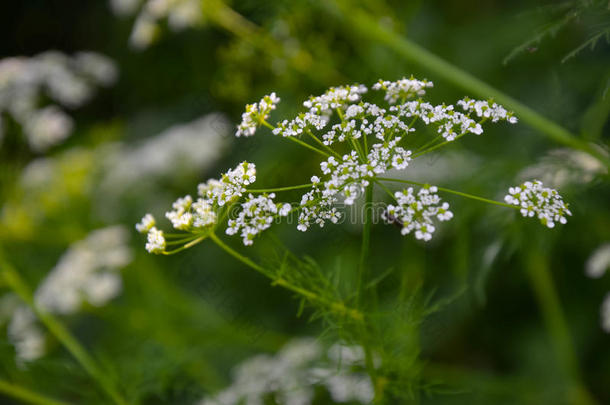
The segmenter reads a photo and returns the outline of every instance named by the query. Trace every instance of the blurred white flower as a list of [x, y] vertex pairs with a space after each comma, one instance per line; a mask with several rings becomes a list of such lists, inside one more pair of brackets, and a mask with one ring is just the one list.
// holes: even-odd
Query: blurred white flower
[[262, 405], [265, 398], [270, 397], [278, 404], [287, 405], [309, 405], [313, 403], [316, 386], [325, 387], [335, 402], [343, 403], [352, 401], [364, 404], [371, 404], [374, 394], [369, 376], [355, 369], [363, 366], [364, 358], [362, 349], [336, 345], [330, 348], [327, 355], [319, 343], [309, 338], [290, 340], [275, 356], [265, 355], [258, 355], [248, 359], [235, 368], [233, 384], [215, 396], [203, 399], [198, 405], [233, 405], [250, 404]]
[[35, 360], [45, 354], [45, 337], [43, 332], [37, 324], [35, 315], [27, 306], [21, 305], [13, 312], [12, 317], [7, 330], [9, 341], [13, 344], [15, 348], [18, 365], [23, 366], [26, 362]]
[[58, 103], [69, 108], [79, 107], [90, 99], [94, 92], [95, 86], [112, 84], [117, 78], [117, 69], [114, 63], [106, 57], [92, 52], [78, 53], [71, 57], [56, 51], [48, 51], [32, 57], [11, 57], [0, 60], [0, 115], [7, 113], [22, 126], [25, 134], [33, 150], [41, 152], [62, 141], [71, 133], [73, 125], [71, 118], [56, 105], [44, 106], [40, 103], [45, 96]]
[[[523, 180], [533, 178], [538, 178], [544, 183], [556, 188], [560, 188], [567, 185], [576, 184], [576, 185], [590, 183], [596, 176], [607, 174], [607, 169], [599, 160], [584, 152], [567, 148], [553, 149], [537, 163], [526, 168], [520, 173], [518, 177]], [[603, 149], [596, 148], [602, 153], [608, 155]]]
[[121, 279], [117, 271], [132, 261], [132, 254], [127, 245], [128, 239], [128, 231], [122, 226], [113, 226], [91, 232], [86, 238], [73, 244], [64, 254], [56, 265], [38, 287], [34, 295], [35, 301], [40, 307], [50, 312], [61, 314], [69, 314], [77, 312], [84, 301], [96, 306], [101, 306], [121, 292]]
[[208, 114], [189, 123], [174, 125], [161, 133], [132, 146], [118, 146], [103, 158], [104, 173], [100, 185], [100, 190], [105, 196], [110, 195], [116, 196], [125, 192], [144, 181], [149, 181], [165, 176], [174, 176], [178, 173], [191, 172], [199, 172], [211, 166], [217, 161], [228, 144], [231, 127], [223, 115], [216, 114]]
[[36, 151], [43, 151], [54, 145], [61, 143], [72, 131], [74, 125], [73, 120], [58, 107], [52, 105], [39, 110], [37, 113], [31, 115], [30, 119], [26, 122], [23, 128], [31, 148]]
[[598, 278], [602, 277], [607, 270], [610, 269], [610, 243], [604, 243], [597, 248], [591, 255], [588, 259], [586, 263], [585, 268], [586, 275], [592, 278]]
[[201, 0], [146, 0], [140, 8], [141, 0], [110, 0], [111, 7], [115, 14], [122, 16], [127, 16], [135, 14], [139, 11], [135, 21], [129, 41], [131, 46], [137, 49], [144, 49], [152, 45], [157, 38], [160, 30], [160, 25], [162, 20], [166, 19], [170, 28], [175, 31], [179, 31], [188, 28], [202, 24], [204, 15]]

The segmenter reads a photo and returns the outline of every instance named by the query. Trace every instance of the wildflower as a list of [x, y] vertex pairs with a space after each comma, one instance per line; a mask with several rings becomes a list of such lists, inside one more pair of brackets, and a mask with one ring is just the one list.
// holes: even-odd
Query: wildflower
[[566, 215], [572, 215], [568, 207], [556, 190], [544, 187], [542, 182], [536, 180], [532, 182], [528, 181], [519, 186], [509, 188], [509, 194], [504, 198], [507, 203], [520, 207], [521, 214], [525, 217], [532, 217], [536, 216], [542, 224], [550, 228], [554, 227], [556, 222], [563, 224], [567, 223]]
[[610, 269], [610, 243], [605, 243], [598, 247], [591, 255], [586, 262], [585, 271], [587, 275], [592, 278], [601, 278], [608, 269]]
[[438, 190], [436, 186], [428, 186], [420, 189], [416, 196], [411, 188], [393, 194], [398, 205], [389, 205], [383, 215], [383, 219], [390, 223], [394, 222], [402, 226], [401, 234], [406, 235], [414, 231], [416, 239], [429, 241], [436, 229], [433, 221], [434, 217], [440, 221], [448, 221], [453, 217], [453, 213], [449, 209], [449, 204], [445, 202], [441, 203], [440, 197], [436, 194]]
[[[314, 339], [302, 338], [288, 342], [275, 356], [263, 354], [247, 359], [236, 367], [232, 384], [214, 396], [203, 399], [198, 405], [236, 405], [244, 403], [262, 404], [265, 399], [272, 398], [277, 404], [288, 404], [311, 405], [316, 397], [316, 390], [326, 389], [334, 402], [371, 404], [374, 396], [373, 384], [368, 376], [355, 370], [356, 367], [364, 367], [364, 355], [354, 359], [349, 363], [330, 354], [340, 350], [336, 344], [326, 352]], [[344, 350], [360, 354], [364, 351], [360, 348], [340, 345]]]
[[147, 238], [146, 249], [149, 253], [160, 254], [165, 251], [166, 243], [162, 230], [159, 230], [154, 226], [149, 230]]
[[196, 228], [204, 228], [216, 224], [217, 220], [217, 216], [213, 209], [213, 207], [207, 200], [199, 198], [196, 202], [191, 205], [194, 211], [193, 217], [193, 221], [192, 225]]
[[476, 116], [490, 119], [493, 123], [502, 120], [515, 125], [518, 121], [514, 115], [501, 106], [491, 101], [473, 100], [468, 98], [464, 98], [456, 103], [461, 106], [466, 112], [470, 113], [475, 112]]
[[242, 115], [242, 122], [238, 125], [236, 135], [237, 137], [244, 136], [248, 137], [254, 135], [258, 126], [262, 125], [268, 117], [270, 112], [275, 109], [280, 100], [274, 92], [265, 96], [257, 103], [247, 105], [246, 110]]
[[361, 96], [367, 92], [367, 88], [365, 86], [358, 84], [344, 86], [332, 87], [326, 91], [323, 95], [314, 97], [313, 96], [303, 103], [303, 106], [309, 109], [309, 112], [313, 114], [322, 115], [338, 108], [342, 108], [346, 105], [360, 100]]
[[193, 216], [190, 211], [190, 208], [193, 201], [191, 196], [187, 195], [186, 197], [180, 198], [174, 202], [172, 206], [174, 210], [166, 212], [166, 217], [171, 221], [174, 228], [181, 230], [188, 230], [193, 222]]
[[227, 202], [232, 202], [241, 197], [246, 190], [245, 186], [249, 185], [256, 181], [256, 168], [254, 164], [244, 161], [234, 169], [230, 170], [221, 176], [221, 180], [211, 179], [204, 183], [199, 184], [198, 188], [198, 192], [200, 196], [207, 200], [209, 204], [215, 204], [219, 206], [224, 206]]
[[386, 92], [385, 99], [389, 104], [394, 104], [399, 100], [405, 100], [417, 96], [423, 96], [425, 93], [425, 88], [433, 87], [433, 82], [425, 80], [421, 81], [412, 77], [409, 79], [404, 78], [394, 82], [379, 80], [380, 81], [371, 87], [375, 90], [382, 90]]
[[145, 214], [140, 223], [136, 224], [136, 230], [141, 233], [148, 233], [149, 230], [154, 226], [156, 222], [154, 217], [150, 213], [146, 213], [148, 214]]
[[[50, 312], [64, 314], [70, 314], [76, 312], [84, 301], [97, 305], [102, 305], [121, 292], [121, 281], [117, 271], [132, 261], [132, 254], [127, 245], [129, 233], [123, 226], [113, 226], [93, 231], [84, 239], [73, 244], [61, 257], [57, 264], [40, 284], [34, 295], [36, 303], [42, 308]], [[103, 280], [103, 285], [99, 284]]]
[[262, 195], [255, 197], [250, 193], [243, 204], [241, 204], [241, 210], [236, 219], [229, 219], [226, 231], [227, 235], [234, 235], [241, 231], [241, 235], [245, 246], [253, 245], [253, 240], [256, 235], [269, 228], [274, 220], [275, 216], [287, 216], [292, 206], [287, 203], [275, 203], [273, 200], [276, 194], [272, 193], [268, 195]]

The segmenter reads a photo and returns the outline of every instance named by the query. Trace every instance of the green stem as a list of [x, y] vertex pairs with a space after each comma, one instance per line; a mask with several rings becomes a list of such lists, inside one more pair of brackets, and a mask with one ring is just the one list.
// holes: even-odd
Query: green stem
[[411, 159], [414, 159], [418, 157], [433, 151], [442, 147], [450, 143], [455, 142], [467, 134], [467, 132], [464, 132], [457, 136], [451, 141], [445, 141], [422, 151], [414, 154]]
[[4, 268], [1, 273], [7, 283], [20, 297], [23, 301], [27, 303], [41, 321], [49, 330], [66, 348], [81, 365], [90, 376], [99, 383], [101, 387], [116, 404], [121, 405], [126, 405], [127, 403], [117, 391], [113, 382], [98, 366], [94, 360], [87, 352], [84, 348], [56, 318], [51, 314], [38, 307], [35, 303], [31, 292], [17, 271], [11, 266], [3, 260], [0, 261]]
[[[437, 187], [439, 191], [440, 191], [457, 195], [467, 198], [491, 204], [514, 209], [519, 209], [519, 207], [517, 206], [497, 201], [458, 191], [441, 187]], [[388, 178], [377, 177], [377, 180], [383, 181], [387, 181], [396, 182], [415, 185], [422, 187], [428, 186], [428, 184], [416, 182], [408, 180]]]
[[597, 403], [583, 384], [576, 353], [569, 330], [551, 275], [548, 258], [537, 249], [530, 249], [526, 259], [526, 271], [540, 308], [554, 347], [555, 354], [565, 375], [570, 381], [567, 390], [567, 402], [574, 405], [591, 405]]
[[67, 405], [67, 403], [63, 402], [50, 398], [44, 396], [28, 389], [11, 383], [7, 381], [0, 379], [0, 392], [8, 396], [10, 396], [24, 402], [39, 405]]
[[309, 128], [306, 128], [306, 133], [316, 142], [322, 147], [337, 158], [341, 159], [341, 155], [335, 151], [327, 145], [326, 145], [317, 137], [313, 134]]
[[[367, 272], [370, 248], [370, 237], [372, 221], [373, 184], [369, 184], [365, 191], [364, 218], [360, 259], [358, 275], [357, 308], [361, 309]], [[361, 325], [363, 335], [362, 345], [365, 355], [365, 365], [368, 373], [374, 383], [376, 403], [383, 395], [379, 390], [379, 386], [377, 383], [377, 376], [369, 343], [368, 332], [369, 325], [365, 323]]]
[[293, 190], [300, 189], [309, 188], [313, 186], [313, 183], [308, 183], [310, 184], [306, 184], [294, 186], [289, 186], [276, 188], [262, 189], [247, 189], [246, 192], [251, 193], [262, 193], [277, 192]]
[[327, 157], [331, 155], [297, 138], [290, 136], [286, 138], [319, 154], [321, 154]]
[[361, 312], [356, 309], [350, 308], [341, 302], [331, 301], [324, 298], [313, 292], [294, 285], [284, 279], [272, 277], [273, 272], [259, 265], [247, 257], [236, 251], [227, 245], [214, 234], [210, 234], [210, 239], [226, 252], [241, 262], [265, 276], [273, 280], [272, 285], [279, 285], [312, 301], [320, 303], [337, 312], [350, 317], [356, 321], [362, 322], [363, 316]]
[[[302, 146], [314, 151], [327, 157], [331, 156], [330, 155], [322, 150], [318, 149], [311, 145], [293, 136], [287, 136], [289, 137], [284, 137], [282, 138], [288, 139]], [[271, 130], [273, 130], [276, 128], [274, 126], [270, 124], [265, 120], [261, 120], [261, 124], [265, 126]]]
[[491, 97], [507, 108], [514, 111], [516, 116], [549, 138], [561, 144], [585, 151], [596, 158], [610, 168], [610, 159], [586, 142], [572, 134], [561, 126], [548, 119], [524, 104], [443, 59], [383, 25], [379, 21], [363, 10], [356, 9], [352, 4], [344, 0], [335, 0], [342, 9], [342, 14], [347, 20], [350, 26], [355, 27], [365, 33], [368, 39], [382, 43], [392, 49], [403, 58], [416, 64], [435, 74], [462, 89], [485, 99]]
[[200, 236], [181, 247], [173, 250], [169, 251], [162, 252], [163, 255], [172, 255], [178, 253], [191, 247], [201, 242], [207, 238], [211, 236], [207, 234], [204, 235]]

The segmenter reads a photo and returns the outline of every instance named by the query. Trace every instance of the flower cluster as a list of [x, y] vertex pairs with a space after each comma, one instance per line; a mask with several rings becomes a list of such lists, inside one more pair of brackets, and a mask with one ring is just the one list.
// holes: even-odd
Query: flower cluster
[[73, 130], [73, 119], [56, 104], [42, 105], [45, 97], [71, 109], [81, 106], [91, 98], [97, 85], [108, 86], [115, 82], [118, 72], [114, 62], [102, 55], [90, 52], [83, 52], [70, 56], [54, 51], [50, 51], [31, 57], [11, 57], [0, 60], [0, 140], [3, 136], [2, 115], [6, 112], [21, 125], [30, 147], [37, 152], [43, 152], [66, 139]]
[[197, 26], [203, 22], [203, 12], [202, 5], [200, 0], [146, 0], [142, 6], [140, 0], [111, 0], [110, 3], [114, 12], [119, 15], [132, 15], [141, 7], [135, 21], [130, 38], [130, 45], [137, 49], [144, 49], [148, 47], [157, 40], [161, 25], [161, 21], [167, 19], [167, 24], [169, 28], [175, 31], [180, 31], [186, 28]]
[[222, 175], [220, 180], [212, 179], [198, 185], [198, 191], [199, 195], [207, 200], [211, 205], [217, 205], [221, 207], [238, 199], [246, 190], [245, 186], [252, 184], [256, 181], [256, 166], [252, 163], [244, 161], [235, 168]]
[[236, 219], [229, 219], [226, 231], [227, 235], [232, 235], [236, 234], [241, 230], [244, 246], [252, 245], [254, 237], [261, 232], [269, 228], [277, 216], [287, 216], [291, 209], [291, 205], [287, 203], [275, 203], [273, 200], [276, 194], [272, 193], [268, 195], [261, 195], [254, 197], [251, 193], [241, 205], [241, 210]]
[[322, 95], [318, 96], [313, 96], [303, 103], [303, 106], [309, 109], [310, 114], [324, 115], [329, 113], [336, 109], [343, 108], [348, 104], [356, 102], [360, 100], [363, 94], [367, 92], [366, 86], [358, 84], [344, 86], [332, 87]]
[[296, 136], [300, 135], [305, 131], [311, 128], [318, 130], [323, 129], [327, 124], [329, 120], [328, 116], [319, 115], [308, 112], [299, 114], [296, 118], [290, 121], [285, 120], [277, 124], [277, 126], [271, 131], [275, 135], [282, 135], [283, 137]]
[[242, 122], [238, 125], [236, 135], [238, 137], [243, 136], [247, 137], [255, 134], [257, 127], [261, 125], [268, 117], [270, 112], [275, 109], [280, 100], [274, 92], [269, 95], [266, 95], [257, 103], [250, 104], [246, 106], [246, 110], [242, 115]]
[[433, 82], [425, 80], [417, 80], [412, 77], [409, 79], [404, 78], [393, 82], [380, 80], [371, 87], [375, 90], [382, 90], [386, 92], [385, 99], [388, 103], [393, 104], [400, 100], [404, 101], [413, 97], [425, 95], [425, 88], [433, 87]]
[[[132, 261], [132, 255], [128, 243], [128, 232], [123, 226], [112, 226], [93, 231], [84, 239], [74, 243], [61, 257], [55, 266], [42, 281], [34, 293], [34, 301], [39, 308], [50, 313], [62, 315], [76, 314], [84, 302], [99, 307], [104, 305], [119, 294], [122, 288], [122, 281], [118, 271]], [[11, 313], [7, 331], [10, 342], [15, 346], [17, 360], [19, 364], [38, 359], [45, 354], [45, 334], [37, 323], [35, 314], [14, 295], [5, 295], [0, 302], [0, 325], [3, 321], [2, 314]]]
[[509, 194], [505, 196], [505, 201], [510, 204], [520, 207], [521, 214], [525, 217], [532, 217], [536, 216], [542, 224], [550, 228], [554, 227], [556, 222], [563, 224], [567, 223], [566, 215], [572, 215], [566, 204], [556, 190], [544, 187], [542, 182], [536, 180], [532, 182], [528, 181], [519, 186], [509, 188]]
[[[298, 212], [297, 230], [307, 231], [313, 223], [323, 227], [327, 221], [338, 223], [342, 216], [335, 206], [340, 203], [352, 206], [365, 189], [385, 180], [380, 177], [391, 170], [406, 170], [413, 159], [468, 134], [481, 135], [484, 121], [496, 122], [502, 120], [515, 123], [516, 119], [502, 107], [492, 102], [464, 99], [458, 103], [465, 112], [456, 111], [455, 105], [434, 105], [421, 99], [427, 89], [433, 87], [433, 82], [412, 78], [393, 81], [380, 81], [372, 87], [385, 92], [386, 107], [361, 100], [368, 89], [360, 84], [332, 87], [320, 96], [312, 96], [302, 104], [307, 109], [292, 119], [282, 120], [274, 127], [266, 121], [280, 100], [274, 92], [256, 103], [247, 105], [235, 136], [253, 136], [260, 125], [271, 127], [273, 135], [282, 136], [325, 156], [320, 165], [321, 175], [311, 177], [311, 186], [282, 187], [283, 190], [310, 188], [301, 197], [300, 203], [294, 207], [286, 203], [275, 203], [273, 189], [256, 191], [266, 194], [255, 197], [252, 192], [240, 204], [237, 216], [229, 218], [226, 233], [230, 235], [240, 234], [245, 245], [251, 245], [255, 237], [270, 226], [275, 219], [294, 211]], [[218, 213], [225, 205], [232, 206], [242, 198], [247, 191], [246, 186], [257, 180], [254, 164], [244, 162], [239, 166], [223, 175], [220, 180], [213, 179], [199, 185], [199, 199], [195, 202], [189, 195], [177, 201], [166, 215], [176, 229], [193, 233], [216, 225], [225, 216]], [[452, 218], [447, 203], [441, 203], [434, 187], [423, 187], [416, 195], [411, 188], [396, 194], [397, 206], [390, 205], [385, 215], [387, 220], [401, 223], [403, 234], [414, 233], [417, 239], [429, 240], [434, 232], [433, 217], [443, 222]], [[164, 234], [152, 225], [150, 219], [141, 224], [139, 228], [149, 232], [148, 250], [159, 253], [165, 250]], [[435, 128], [438, 136], [427, 141], [414, 134], [417, 122]]]
[[316, 389], [324, 388], [335, 403], [355, 403], [369, 404], [373, 400], [374, 392], [370, 378], [360, 371], [363, 367], [364, 359], [363, 350], [359, 347], [335, 345], [325, 352], [319, 343], [312, 339], [302, 338], [287, 343], [275, 356], [265, 355], [258, 355], [243, 362], [236, 367], [232, 384], [214, 396], [203, 399], [198, 405], [217, 405], [262, 404], [266, 398], [271, 398], [274, 403], [282, 404], [309, 405], [313, 403]]
[[440, 221], [448, 221], [453, 217], [453, 213], [449, 209], [449, 204], [445, 202], [441, 203], [440, 197], [436, 194], [438, 190], [436, 186], [425, 186], [419, 190], [415, 195], [412, 187], [394, 194], [396, 200], [398, 205], [389, 205], [383, 215], [384, 220], [390, 223], [396, 223], [402, 227], [401, 232], [404, 236], [415, 230], [415, 238], [426, 241], [430, 240], [436, 229], [433, 220], [435, 217]]
[[489, 119], [493, 122], [504, 121], [514, 124], [518, 121], [514, 115], [501, 106], [491, 101], [474, 100], [467, 98], [465, 98], [457, 102], [466, 112], [470, 113], [475, 112], [478, 117]]

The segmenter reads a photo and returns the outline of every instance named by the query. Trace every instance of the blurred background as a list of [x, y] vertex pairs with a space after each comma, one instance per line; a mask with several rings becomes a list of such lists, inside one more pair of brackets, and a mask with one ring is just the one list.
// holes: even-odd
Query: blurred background
[[[94, 357], [129, 404], [193, 404], [231, 385], [236, 365], [262, 352], [271, 356], [295, 338], [320, 336], [329, 326], [299, 310], [298, 300], [206, 242], [175, 257], [148, 256], [134, 226], [146, 211], [161, 217], [172, 201], [245, 159], [256, 163], [260, 188], [301, 183], [318, 170], [318, 163], [300, 149], [264, 132], [247, 139], [232, 136], [245, 106], [274, 91], [283, 99], [271, 120], [293, 116], [308, 96], [321, 94], [327, 87], [357, 82], [370, 85], [379, 79], [394, 80], [410, 75], [435, 81], [427, 96], [434, 103], [452, 103], [471, 93], [389, 46], [370, 28], [378, 25], [398, 39], [416, 43], [556, 122], [607, 159], [610, 140], [610, 4], [606, 1], [402, 1], [284, 0], [271, 1], [175, 0], [29, 0], [2, 4], [0, 24], [0, 253], [34, 294]], [[567, 225], [549, 230], [501, 209], [449, 197], [455, 216], [429, 244], [418, 243], [381, 224], [373, 227], [371, 254], [380, 273], [391, 267], [396, 278], [406, 278], [435, 298], [452, 297], [450, 302], [423, 320], [418, 333], [418, 393], [404, 403], [441, 404], [610, 404], [610, 274], [604, 274], [610, 265], [610, 188], [607, 165], [587, 153], [557, 142], [522, 119], [517, 126], [491, 126], [482, 137], [471, 137], [413, 165], [410, 178], [501, 200], [509, 186], [534, 177], [559, 190], [574, 214]], [[18, 386], [57, 400], [82, 404], [110, 403], [107, 394], [3, 281], [0, 299], [0, 403], [20, 403], [13, 389]], [[247, 251], [263, 260], [273, 240], [279, 239], [296, 254], [310, 256], [326, 271], [349, 272], [357, 265], [361, 227], [346, 224], [302, 233], [292, 225], [278, 225]], [[312, 404], [335, 404], [329, 395], [317, 392]]]

